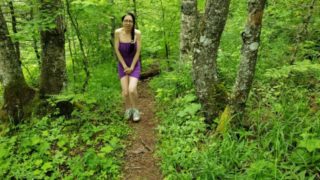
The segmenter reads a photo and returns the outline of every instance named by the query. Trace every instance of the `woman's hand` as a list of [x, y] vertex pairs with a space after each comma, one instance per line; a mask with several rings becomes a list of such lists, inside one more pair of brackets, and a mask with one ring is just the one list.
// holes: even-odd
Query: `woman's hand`
[[124, 72], [128, 75], [130, 75], [132, 73], [133, 69], [132, 67], [128, 68], [128, 67], [124, 69]]

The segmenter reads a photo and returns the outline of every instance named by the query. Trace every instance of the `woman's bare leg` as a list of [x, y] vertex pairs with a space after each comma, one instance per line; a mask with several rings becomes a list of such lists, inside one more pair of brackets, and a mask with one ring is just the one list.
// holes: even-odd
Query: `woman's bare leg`
[[128, 77], [127, 75], [123, 77], [119, 80], [121, 81], [122, 93], [123, 100], [125, 104], [125, 108], [127, 109], [131, 108], [131, 106], [129, 94], [129, 75]]
[[138, 95], [137, 90], [138, 79], [134, 77], [129, 77], [129, 90], [128, 88], [130, 100], [132, 108], [137, 108], [136, 104], [138, 99]]

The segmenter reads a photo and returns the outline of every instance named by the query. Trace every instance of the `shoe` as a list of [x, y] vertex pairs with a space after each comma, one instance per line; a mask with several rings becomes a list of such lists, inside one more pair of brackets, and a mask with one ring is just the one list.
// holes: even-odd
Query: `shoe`
[[140, 120], [140, 112], [136, 109], [131, 110], [133, 111], [133, 121], [137, 122], [138, 121]]
[[130, 108], [125, 111], [124, 118], [125, 120], [129, 120], [131, 118], [132, 114], [132, 109]]

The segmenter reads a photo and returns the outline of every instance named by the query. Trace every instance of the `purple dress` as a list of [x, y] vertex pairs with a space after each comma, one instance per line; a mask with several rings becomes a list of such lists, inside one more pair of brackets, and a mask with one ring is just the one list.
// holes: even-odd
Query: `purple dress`
[[[129, 53], [130, 45], [132, 43], [127, 43], [119, 42], [119, 48], [118, 48], [120, 53], [124, 60], [127, 66], [130, 67], [133, 61], [133, 59], [136, 53], [137, 47], [137, 43], [134, 44], [134, 48], [133, 52]], [[129, 76], [134, 77], [138, 79], [139, 79], [141, 70], [141, 65], [140, 60], [139, 58], [133, 70]], [[118, 64], [118, 71], [119, 77], [120, 79], [126, 75], [126, 74], [124, 71], [124, 69], [120, 62]]]

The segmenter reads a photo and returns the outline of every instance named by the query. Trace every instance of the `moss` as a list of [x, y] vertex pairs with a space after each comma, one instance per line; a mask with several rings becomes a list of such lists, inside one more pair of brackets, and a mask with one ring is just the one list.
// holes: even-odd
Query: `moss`
[[231, 109], [229, 105], [225, 107], [225, 109], [220, 118], [218, 126], [216, 130], [216, 133], [222, 134], [220, 133], [225, 133], [229, 125], [231, 118], [232, 114], [231, 113]]
[[16, 81], [12, 83], [10, 83], [5, 87], [4, 88], [4, 104], [3, 108], [6, 112], [8, 115], [10, 120], [12, 120], [14, 124], [16, 124], [20, 122], [23, 118], [30, 114], [31, 113], [26, 113], [25, 109], [35, 96], [35, 90], [31, 88], [23, 81]]

